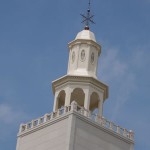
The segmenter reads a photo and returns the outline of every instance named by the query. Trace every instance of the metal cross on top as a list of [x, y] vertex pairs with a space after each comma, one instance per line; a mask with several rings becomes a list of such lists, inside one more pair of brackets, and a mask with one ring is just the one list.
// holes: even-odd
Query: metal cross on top
[[91, 15], [90, 7], [91, 5], [91, 0], [89, 0], [89, 7], [88, 7], [86, 15], [82, 14], [80, 15], [83, 17], [83, 21], [80, 23], [85, 23], [85, 30], [89, 30], [89, 27], [90, 23], [96, 24], [95, 23], [92, 19], [94, 16], [95, 15]]

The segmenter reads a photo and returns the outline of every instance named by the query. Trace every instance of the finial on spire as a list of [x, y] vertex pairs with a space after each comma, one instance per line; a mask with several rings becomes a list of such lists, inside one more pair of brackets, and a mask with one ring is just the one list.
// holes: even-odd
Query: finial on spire
[[80, 15], [83, 17], [83, 21], [80, 23], [85, 23], [85, 28], [83, 29], [88, 30], [89, 30], [90, 26], [89, 28], [90, 24], [91, 23], [95, 24], [95, 22], [91, 19], [95, 16], [91, 14], [91, 0], [89, 0], [89, 4], [86, 15], [82, 14]]

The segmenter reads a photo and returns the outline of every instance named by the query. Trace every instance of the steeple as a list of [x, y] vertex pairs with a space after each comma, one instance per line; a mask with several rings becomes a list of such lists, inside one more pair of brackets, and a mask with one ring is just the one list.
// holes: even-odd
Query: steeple
[[86, 76], [91, 77], [97, 78], [97, 72], [98, 58], [100, 55], [101, 51], [101, 47], [96, 41], [95, 35], [89, 30], [84, 30], [80, 32], [79, 32], [76, 37], [73, 41], [69, 43], [69, 54], [68, 71], [68, 75]]
[[97, 77], [98, 60], [101, 53], [101, 47], [97, 42], [94, 33], [89, 30], [89, 22], [93, 22], [91, 19], [93, 16], [90, 15], [90, 9], [88, 9], [86, 18], [84, 15], [82, 15], [85, 19], [86, 24], [85, 29], [78, 33], [74, 40], [72, 41], [68, 44], [69, 50], [68, 70], [66, 75], [52, 82], [53, 92], [55, 96], [53, 110], [54, 112], [61, 108], [61, 107], [68, 106], [74, 101], [79, 105], [88, 111], [93, 111], [98, 108], [98, 115], [102, 116], [103, 109], [103, 105], [104, 101], [108, 98], [108, 86], [98, 80]]
[[84, 20], [81, 22], [85, 23], [85, 29], [78, 33], [74, 40], [69, 43], [68, 45], [69, 49], [69, 53], [68, 68], [67, 75], [57, 80], [53, 81], [52, 85], [54, 96], [55, 94], [54, 105], [53, 110], [54, 112], [61, 108], [61, 107], [68, 106], [74, 101], [79, 105], [88, 111], [93, 111], [98, 108], [98, 115], [102, 115], [104, 101], [108, 98], [108, 86], [98, 80], [97, 77], [98, 60], [101, 53], [101, 47], [97, 42], [94, 33], [89, 30], [89, 23], [94, 23], [92, 19], [93, 17], [90, 12], [90, 2], [89, 0], [89, 5], [86, 16], [81, 14]]

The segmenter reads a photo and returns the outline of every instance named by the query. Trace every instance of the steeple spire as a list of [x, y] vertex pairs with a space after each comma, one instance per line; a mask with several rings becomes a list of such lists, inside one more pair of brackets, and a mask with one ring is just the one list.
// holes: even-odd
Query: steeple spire
[[84, 29], [87, 30], [91, 29], [90, 28], [90, 23], [96, 24], [95, 23], [92, 19], [93, 19], [94, 15], [91, 14], [91, 0], [89, 0], [88, 8], [86, 14], [87, 15], [81, 14], [82, 18], [83, 16], [83, 21], [80, 23], [84, 23], [85, 25]]

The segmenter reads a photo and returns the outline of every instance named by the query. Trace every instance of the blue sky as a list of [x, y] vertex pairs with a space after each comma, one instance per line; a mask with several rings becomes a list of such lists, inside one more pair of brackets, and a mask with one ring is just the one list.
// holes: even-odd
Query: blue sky
[[[56, 79], [66, 74], [68, 59], [68, 51], [67, 44], [74, 39], [77, 33], [83, 29], [81, 22], [81, 18], [79, 14], [86, 12], [88, 0], [4, 0], [0, 0], [0, 149], [5, 150], [12, 150], [16, 148], [16, 137], [20, 123], [28, 121], [43, 115], [48, 112], [52, 112], [53, 102], [53, 96], [51, 88], [51, 82]], [[102, 53], [99, 60], [98, 78], [108, 84], [110, 89], [109, 99], [104, 103], [104, 116], [109, 119], [122, 126], [135, 131], [135, 150], [146, 150], [150, 149], [150, 133], [149, 129], [150, 125], [150, 91], [150, 68], [149, 70], [150, 61], [150, 0], [92, 0], [92, 11], [95, 15], [96, 25], [92, 25], [91, 30], [95, 33], [97, 41], [102, 45]]]

